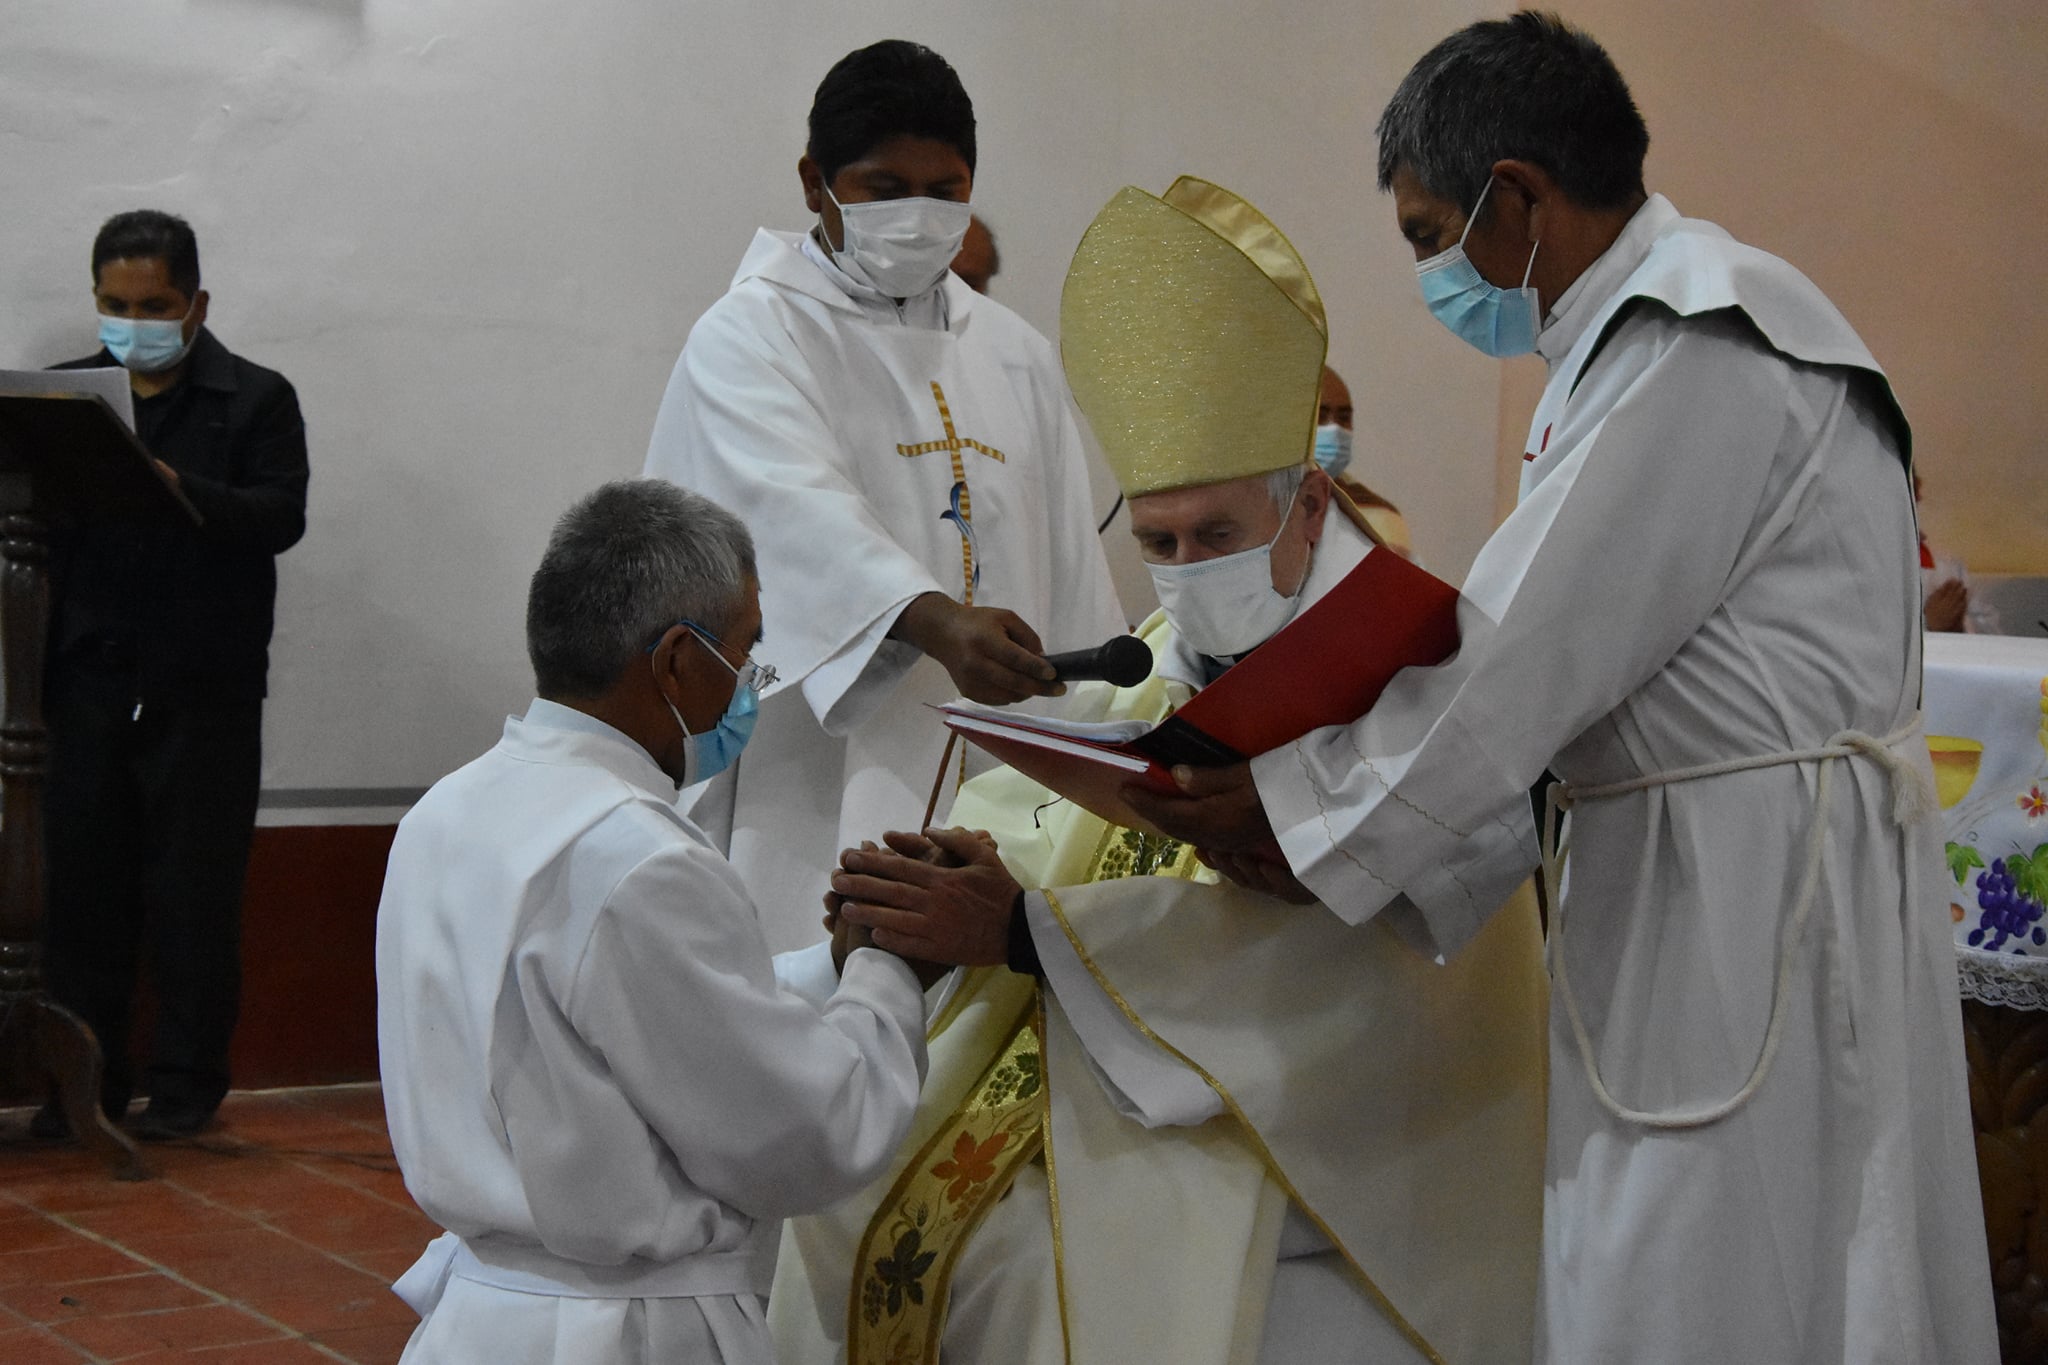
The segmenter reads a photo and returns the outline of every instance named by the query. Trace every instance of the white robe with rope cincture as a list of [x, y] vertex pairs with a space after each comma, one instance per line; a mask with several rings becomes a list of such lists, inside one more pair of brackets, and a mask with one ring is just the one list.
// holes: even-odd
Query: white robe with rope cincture
[[902, 962], [872, 949], [856, 951], [806, 998], [781, 986], [748, 896], [724, 858], [673, 807], [674, 785], [639, 745], [593, 717], [539, 699], [491, 751], [436, 784], [402, 821], [389, 860], [377, 928], [379, 1055], [390, 1134], [410, 1194], [448, 1233], [395, 1288], [423, 1315], [404, 1356], [409, 1365], [615, 1365], [772, 1364], [761, 1301], [772, 1269], [777, 1219], [827, 1203], [869, 1181], [908, 1130], [925, 1065], [921, 990]]
[[770, 946], [780, 950], [823, 940], [821, 898], [840, 849], [921, 822], [947, 735], [923, 703], [945, 703], [959, 692], [941, 665], [886, 635], [904, 606], [925, 591], [964, 599], [961, 523], [952, 517], [953, 459], [945, 449], [908, 457], [898, 448], [943, 440], [946, 432], [932, 385], [942, 388], [954, 436], [1001, 453], [961, 449], [979, 578], [974, 604], [1010, 608], [1036, 630], [1048, 652], [1091, 647], [1127, 629], [1097, 536], [1080, 432], [1054, 349], [1009, 309], [970, 290], [955, 277], [901, 306], [846, 279], [805, 236], [761, 230], [726, 293], [691, 329], [657, 416], [645, 471], [706, 495], [741, 516], [755, 538], [765, 634], [756, 656], [776, 667], [782, 681], [764, 698], [756, 734], [735, 769], [696, 799], [700, 822], [726, 846], [762, 909]]
[[[1403, 892], [1402, 931], [1453, 954], [1534, 854], [1527, 791], [1545, 767], [1582, 786], [1823, 744], [1845, 728], [1892, 736], [1925, 776], [1926, 754], [1914, 720], [1920, 679], [1916, 542], [1899, 425], [1881, 376], [1848, 326], [1803, 276], [1653, 198], [1553, 310], [1540, 343], [1552, 376], [1531, 430], [1520, 505], [1480, 553], [1464, 592], [1496, 625], [1444, 668], [1404, 673], [1358, 725], [1318, 732], [1253, 762], [1260, 793], [1295, 872], [1338, 912], [1363, 918]], [[1562, 1365], [1620, 1362], [1986, 1362], [1996, 1357], [1939, 844], [1931, 822], [1897, 825], [1886, 770], [1860, 758], [1836, 763], [1821, 882], [1794, 971], [1781, 1051], [1753, 1101], [1717, 1124], [1688, 1131], [1651, 1131], [1611, 1115], [1596, 1101], [1554, 991], [1540, 1359]], [[1753, 1070], [1770, 1016], [1778, 936], [1795, 899], [1818, 776], [1814, 764], [1768, 768], [1582, 804], [1570, 816], [1569, 933], [1552, 973], [1568, 966], [1601, 1074], [1620, 1104], [1641, 1110], [1701, 1107], [1735, 1094]]]

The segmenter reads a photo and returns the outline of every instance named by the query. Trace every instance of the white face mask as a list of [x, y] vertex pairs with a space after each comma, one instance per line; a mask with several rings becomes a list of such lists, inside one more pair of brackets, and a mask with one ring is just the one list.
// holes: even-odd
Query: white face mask
[[[1272, 540], [1257, 548], [1182, 565], [1147, 564], [1161, 604], [1171, 626], [1198, 653], [1215, 658], [1236, 658], [1264, 642], [1290, 621], [1297, 608], [1300, 584], [1293, 595], [1282, 595], [1273, 588], [1271, 550], [1286, 529], [1298, 493], [1297, 489]], [[1308, 578], [1305, 564], [1301, 582]]]
[[907, 298], [922, 294], [941, 282], [961, 247], [972, 212], [968, 203], [925, 198], [909, 198], [840, 204], [827, 185], [824, 191], [841, 213], [843, 248], [832, 253], [836, 262], [850, 277], [892, 298]]

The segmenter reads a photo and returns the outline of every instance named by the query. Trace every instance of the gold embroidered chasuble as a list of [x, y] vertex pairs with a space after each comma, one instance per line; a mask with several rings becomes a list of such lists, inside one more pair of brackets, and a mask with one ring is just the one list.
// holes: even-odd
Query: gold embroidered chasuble
[[[1426, 1359], [1456, 1363], [1527, 1359], [1540, 1237], [1544, 997], [1534, 904], [1519, 897], [1448, 967], [1423, 960], [1377, 922], [1350, 928], [1320, 905], [1294, 907], [1220, 883], [1181, 845], [1115, 828], [1003, 767], [964, 786], [949, 821], [991, 831], [1018, 881], [1042, 889], [1081, 961], [1142, 1034], [1210, 1082], [1225, 1112], [1198, 1126], [1147, 1128], [1110, 1099], [1057, 999], [1039, 1000], [1036, 983], [997, 968], [968, 973], [933, 1022], [925, 1098], [896, 1168], [833, 1213], [788, 1224], [769, 1313], [783, 1360], [824, 1364], [851, 1339], [850, 1363], [937, 1360], [954, 1252], [1025, 1163], [1045, 1163], [1060, 1322], [1039, 1332], [1072, 1362], [1151, 1360], [1247, 1365], [1256, 1358], [1282, 1223], [1290, 1199], [1330, 1236], [1366, 1295]], [[1135, 689], [1077, 688], [1069, 713], [1083, 719], [1164, 717], [1189, 691], [1156, 675]], [[1028, 1050], [1036, 1105], [991, 1082]], [[1140, 631], [1159, 653], [1168, 639], [1161, 614]]]

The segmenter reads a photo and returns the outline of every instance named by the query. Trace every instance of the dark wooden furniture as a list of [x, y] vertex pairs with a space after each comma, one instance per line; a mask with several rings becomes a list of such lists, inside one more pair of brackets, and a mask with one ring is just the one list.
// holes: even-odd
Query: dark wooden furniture
[[40, 943], [45, 904], [42, 797], [49, 748], [41, 703], [49, 618], [48, 564], [51, 527], [92, 522], [144, 525], [181, 517], [197, 525], [199, 514], [158, 470], [150, 455], [101, 398], [87, 395], [0, 395], [0, 667], [5, 683], [4, 712], [0, 712], [0, 1062], [15, 1087], [53, 1085], [74, 1133], [108, 1158], [118, 1179], [144, 1179], [149, 1174], [132, 1140], [105, 1119], [98, 1102], [103, 1057], [97, 1040], [79, 1017], [50, 1000], [41, 986]]

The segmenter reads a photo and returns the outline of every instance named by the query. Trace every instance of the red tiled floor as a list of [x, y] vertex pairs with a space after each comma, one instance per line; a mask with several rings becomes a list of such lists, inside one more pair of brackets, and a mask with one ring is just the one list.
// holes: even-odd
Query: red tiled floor
[[374, 1276], [387, 1285], [393, 1283], [412, 1267], [424, 1249], [424, 1242], [384, 1250], [343, 1253], [342, 1258], [350, 1264]]
[[83, 1351], [51, 1333], [38, 1328], [22, 1328], [15, 1330], [0, 1329], [0, 1359], [11, 1365], [76, 1365], [91, 1360]]
[[336, 1186], [308, 1198], [304, 1203], [264, 1219], [270, 1226], [309, 1244], [337, 1254], [408, 1246], [417, 1249], [440, 1234], [440, 1228], [414, 1209], [397, 1207], [386, 1201], [350, 1187]]
[[26, 1252], [46, 1250], [67, 1246], [79, 1240], [77, 1234], [62, 1224], [38, 1214], [32, 1214], [23, 1218], [11, 1220], [0, 1228], [0, 1250], [7, 1252]]
[[303, 1106], [317, 1106], [320, 1113], [365, 1125], [381, 1137], [386, 1131], [385, 1110], [380, 1087], [373, 1085], [358, 1085], [311, 1091], [280, 1092], [287, 1096], [287, 1102]]
[[337, 1283], [327, 1288], [310, 1291], [299, 1289], [251, 1294], [243, 1300], [249, 1307], [288, 1326], [296, 1332], [315, 1337], [331, 1331], [402, 1323], [408, 1331], [418, 1320], [416, 1314], [385, 1285], [362, 1275], [357, 1284]]
[[379, 1170], [338, 1163], [304, 1162], [309, 1166], [339, 1182], [409, 1208], [414, 1206], [402, 1178], [396, 1170]]
[[[129, 1358], [123, 1365], [216, 1365], [332, 1365], [337, 1357], [301, 1338], [282, 1338], [270, 1341], [190, 1350], [167, 1350]], [[387, 1365], [398, 1358], [396, 1353], [364, 1358], [364, 1365]]]
[[207, 1290], [228, 1298], [240, 1298], [302, 1286], [321, 1288], [340, 1282], [352, 1294], [356, 1280], [368, 1277], [328, 1255], [295, 1242], [271, 1230], [252, 1224], [246, 1231], [211, 1233], [164, 1244], [155, 1249], [162, 1261]]
[[155, 1181], [149, 1186], [163, 1197], [159, 1202], [119, 1209], [107, 1209], [69, 1215], [67, 1222], [87, 1233], [106, 1237], [154, 1258], [154, 1246], [211, 1233], [242, 1233], [252, 1225], [249, 1217]]
[[105, 1316], [142, 1313], [207, 1304], [207, 1295], [158, 1272], [148, 1272], [92, 1280], [57, 1283], [42, 1281], [0, 1289], [0, 1302], [28, 1321], [46, 1325], [93, 1315]]
[[118, 1183], [101, 1160], [73, 1146], [21, 1142], [28, 1111], [0, 1112], [0, 1362], [9, 1365], [185, 1361], [229, 1365], [306, 1365], [311, 1362], [393, 1365], [416, 1321], [388, 1287], [439, 1230], [410, 1204], [390, 1153], [380, 1095], [373, 1086], [336, 1089], [230, 1096], [218, 1126], [195, 1141], [145, 1148], [155, 1180]]
[[33, 1250], [0, 1253], [0, 1289], [35, 1283], [60, 1283], [135, 1274], [150, 1270], [150, 1266], [122, 1250], [73, 1233], [69, 1242]]
[[162, 1179], [175, 1189], [258, 1218], [292, 1211], [312, 1199], [323, 1197], [331, 1183], [286, 1159], [214, 1158], [210, 1160], [193, 1160], [164, 1172]]
[[313, 1341], [359, 1365], [391, 1365], [399, 1359], [411, 1334], [412, 1326], [401, 1324], [376, 1324], [319, 1333], [312, 1337]]
[[149, 1353], [287, 1339], [287, 1331], [225, 1303], [172, 1311], [89, 1317], [52, 1326], [55, 1332], [102, 1360], [119, 1361]]

